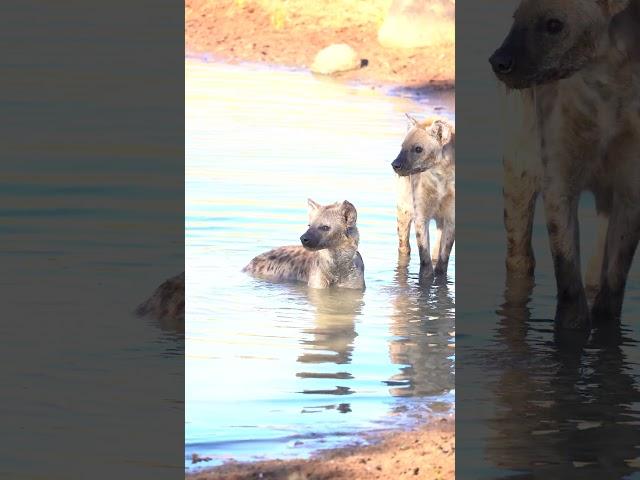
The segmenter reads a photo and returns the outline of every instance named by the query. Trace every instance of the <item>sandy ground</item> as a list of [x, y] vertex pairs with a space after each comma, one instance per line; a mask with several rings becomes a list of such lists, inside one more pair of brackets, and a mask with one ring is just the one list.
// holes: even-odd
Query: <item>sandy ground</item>
[[414, 431], [389, 433], [379, 443], [364, 447], [351, 447], [326, 451], [308, 460], [276, 460], [251, 463], [229, 463], [219, 467], [186, 476], [190, 480], [241, 480], [249, 479], [276, 480], [365, 480], [374, 479], [385, 480], [408, 479], [449, 480], [455, 479], [455, 421], [453, 416], [435, 421]]
[[455, 49], [453, 45], [436, 48], [402, 49], [384, 48], [377, 42], [377, 33], [392, 0], [185, 0], [185, 48], [188, 55], [208, 54], [229, 63], [248, 61], [304, 68], [310, 66], [316, 53], [321, 49], [333, 43], [347, 43], [353, 47], [361, 58], [368, 60], [368, 66], [359, 70], [340, 74], [341, 79], [371, 84], [400, 85], [415, 87], [437, 87], [452, 88], [455, 76]]

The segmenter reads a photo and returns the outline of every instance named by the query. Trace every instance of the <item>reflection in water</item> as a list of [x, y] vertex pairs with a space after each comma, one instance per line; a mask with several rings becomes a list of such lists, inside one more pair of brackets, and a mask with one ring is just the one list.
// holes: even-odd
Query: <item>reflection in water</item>
[[[340, 368], [336, 367], [336, 371], [327, 371], [326, 364], [333, 364], [343, 366], [350, 363], [354, 346], [353, 342], [357, 335], [355, 329], [355, 318], [360, 314], [363, 304], [363, 292], [358, 290], [314, 289], [308, 289], [308, 297], [310, 302], [316, 309], [313, 326], [304, 330], [303, 333], [309, 336], [301, 342], [304, 348], [302, 355], [298, 357], [297, 361], [302, 364], [325, 364], [324, 371], [304, 371], [297, 373], [297, 377], [304, 378], [347, 380], [353, 378], [352, 374], [346, 371], [344, 367]], [[318, 390], [310, 389], [304, 389], [301, 393], [312, 394], [347, 395], [352, 393], [349, 387], [336, 384], [335, 388]]]
[[494, 465], [514, 471], [528, 472], [526, 477], [514, 472], [510, 478], [602, 478], [620, 478], [638, 470], [640, 463], [640, 436], [638, 404], [640, 396], [625, 349], [636, 344], [619, 325], [594, 331], [587, 343], [560, 341], [553, 336], [553, 320], [532, 320], [529, 307], [533, 281], [508, 282], [505, 292], [505, 302], [499, 312], [501, 319], [496, 339], [505, 349], [495, 357], [500, 374], [492, 389], [496, 398], [497, 412], [490, 422], [491, 433], [488, 445], [488, 454]]
[[409, 281], [409, 266], [402, 258], [397, 265], [395, 273], [396, 291], [392, 298], [393, 310], [391, 317], [392, 321], [390, 329], [393, 336], [389, 344], [389, 352], [392, 363], [404, 365], [387, 383], [391, 388], [390, 393], [395, 396], [417, 396], [430, 395], [453, 389], [453, 379], [451, 375], [453, 368], [452, 352], [447, 341], [453, 334], [455, 310], [454, 300], [446, 282], [435, 284], [427, 288], [423, 285], [421, 273], [418, 277], [418, 281], [414, 283]]

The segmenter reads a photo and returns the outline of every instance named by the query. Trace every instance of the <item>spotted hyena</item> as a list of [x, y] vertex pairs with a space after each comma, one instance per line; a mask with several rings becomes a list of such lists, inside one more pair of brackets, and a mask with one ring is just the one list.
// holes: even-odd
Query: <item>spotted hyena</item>
[[[512, 28], [501, 47], [492, 55], [490, 62], [497, 76], [508, 88], [522, 90], [522, 97], [530, 104], [535, 138], [526, 140], [539, 155], [539, 173], [504, 188], [506, 199], [505, 217], [511, 252], [532, 260], [530, 234], [535, 196], [538, 191], [542, 194], [557, 286], [556, 323], [562, 328], [585, 328], [591, 320], [619, 319], [627, 276], [640, 234], [640, 137], [638, 77], [633, 58], [636, 30], [627, 26], [637, 20], [634, 9], [621, 10], [621, 2], [602, 0], [523, 0], [515, 14]], [[592, 264], [595, 292], [590, 312], [581, 273], [577, 211], [579, 196], [585, 189], [593, 192], [599, 217], [602, 221], [601, 253]], [[532, 184], [527, 191], [508, 195], [530, 180]], [[519, 208], [526, 220], [519, 222], [508, 217], [517, 214]], [[524, 260], [523, 270], [532, 270], [532, 263]], [[509, 231], [516, 224], [517, 232]]]
[[351, 203], [346, 201], [323, 206], [309, 199], [309, 229], [300, 237], [301, 245], [279, 247], [256, 257], [242, 270], [258, 278], [275, 281], [297, 281], [307, 283], [310, 288], [320, 288], [337, 287], [357, 289], [365, 289], [363, 259], [358, 251], [359, 235], [356, 224], [357, 218], [357, 211]]
[[[433, 263], [435, 263], [435, 274], [446, 274], [450, 254], [455, 238], [455, 131], [453, 125], [444, 119], [432, 118], [419, 122], [408, 115], [410, 126], [399, 154], [392, 164], [394, 171], [399, 175], [398, 186], [397, 226], [399, 239], [399, 251], [401, 255], [409, 253], [409, 238], [411, 221], [415, 224], [415, 228], [421, 263], [427, 274], [433, 273]], [[438, 232], [433, 249], [430, 249], [430, 242], [428, 224], [434, 218]]]
[[137, 307], [136, 314], [140, 316], [150, 316], [160, 321], [162, 325], [180, 330], [184, 329], [185, 313], [185, 275], [184, 272], [168, 279], [161, 284], [157, 288], [149, 298]]

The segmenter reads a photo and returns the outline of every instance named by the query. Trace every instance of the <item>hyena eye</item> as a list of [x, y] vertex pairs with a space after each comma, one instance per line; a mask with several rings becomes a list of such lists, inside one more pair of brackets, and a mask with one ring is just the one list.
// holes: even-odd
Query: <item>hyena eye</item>
[[545, 26], [547, 33], [552, 34], [556, 34], [560, 33], [563, 29], [565, 24], [561, 21], [553, 18], [548, 20], [547, 21]]
[[323, 225], [318, 228], [322, 231], [328, 231], [330, 230], [330, 226], [324, 225]]
[[414, 147], [414, 151], [419, 154], [423, 152], [423, 147], [418, 145]]

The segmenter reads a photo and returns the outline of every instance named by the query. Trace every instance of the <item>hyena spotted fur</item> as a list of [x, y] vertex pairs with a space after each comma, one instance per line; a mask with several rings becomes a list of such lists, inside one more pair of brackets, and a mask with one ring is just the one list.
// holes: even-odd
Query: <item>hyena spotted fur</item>
[[185, 314], [185, 276], [184, 272], [163, 282], [146, 301], [139, 305], [136, 310], [136, 314], [140, 316], [150, 316], [160, 321], [162, 325], [179, 330], [184, 330]]
[[346, 201], [323, 206], [309, 199], [309, 229], [300, 237], [301, 245], [279, 247], [257, 256], [242, 270], [258, 278], [274, 281], [297, 281], [307, 283], [310, 288], [324, 288], [335, 287], [357, 289], [364, 289], [364, 263], [358, 250], [359, 234], [356, 224], [357, 220], [357, 211], [351, 203]]
[[[522, 0], [515, 14], [512, 28], [501, 47], [492, 56], [490, 61], [497, 76], [508, 88], [523, 90], [522, 98], [530, 110], [535, 123], [524, 123], [536, 136], [526, 139], [533, 153], [526, 158], [532, 169], [522, 168], [513, 175], [507, 175], [509, 165], [505, 165], [505, 191], [505, 220], [513, 266], [527, 272], [533, 270], [533, 257], [530, 246], [531, 224], [535, 199], [539, 191], [542, 195], [557, 285], [556, 324], [562, 328], [581, 329], [590, 326], [590, 320], [603, 321], [619, 319], [627, 276], [640, 236], [640, 84], [638, 78], [638, 9], [635, 1], [627, 9], [621, 1], [605, 0]], [[580, 269], [579, 233], [577, 213], [579, 197], [584, 190], [592, 191], [596, 200], [596, 208], [601, 221], [600, 252], [591, 263], [587, 282], [596, 290], [590, 311]], [[520, 210], [525, 220], [515, 220]], [[539, 165], [532, 160], [539, 154]]]
[[[408, 255], [410, 251], [409, 242], [411, 223], [414, 223], [423, 273], [427, 275], [434, 273], [438, 275], [446, 274], [451, 250], [455, 239], [455, 130], [452, 124], [441, 118], [431, 117], [421, 122], [408, 115], [409, 123], [409, 130], [403, 142], [399, 155], [391, 164], [398, 176], [397, 225], [400, 255]], [[432, 219], [436, 222], [437, 236], [430, 248], [429, 223]]]

